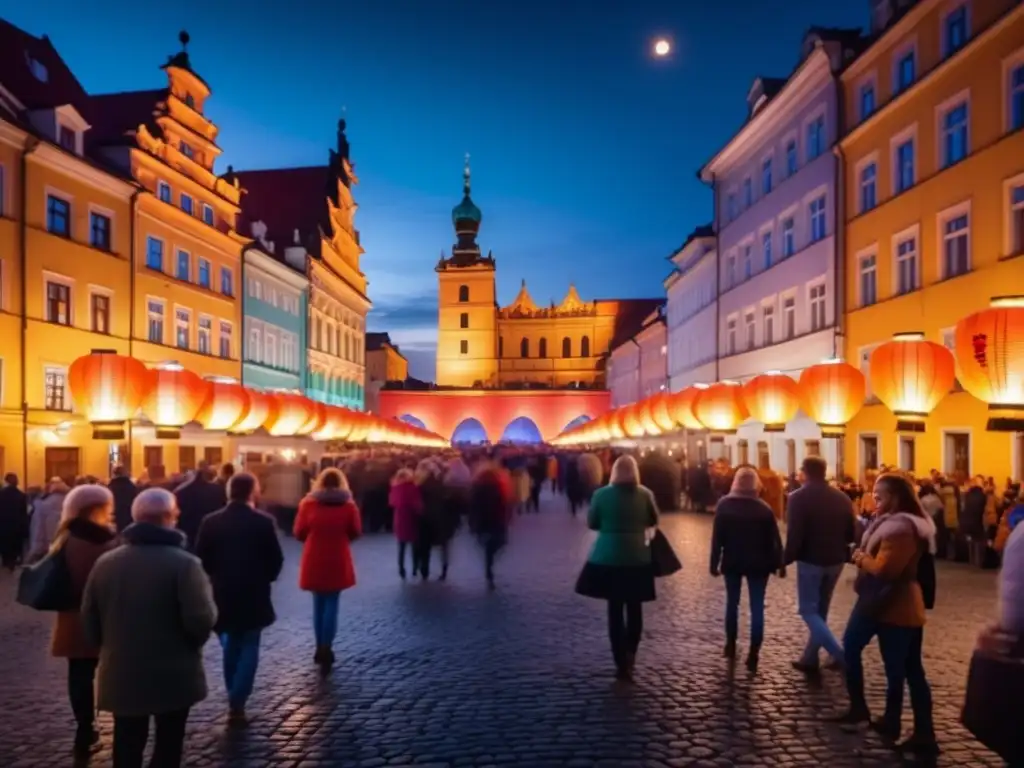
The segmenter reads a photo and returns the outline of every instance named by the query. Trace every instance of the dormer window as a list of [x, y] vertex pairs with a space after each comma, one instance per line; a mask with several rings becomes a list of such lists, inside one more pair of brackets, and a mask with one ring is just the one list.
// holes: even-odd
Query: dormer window
[[65, 125], [58, 125], [58, 143], [64, 149], [73, 153], [77, 151], [77, 135], [74, 130]]
[[194, 159], [194, 150], [190, 145], [183, 141], [181, 141], [179, 145], [179, 149], [182, 154], [190, 159]]
[[191, 109], [195, 109], [195, 103], [194, 98], [191, 93], [186, 93], [184, 100], [184, 104]]
[[48, 82], [48, 71], [45, 65], [38, 60], [31, 57], [27, 52], [25, 53], [26, 63], [33, 77], [40, 82], [44, 83]]

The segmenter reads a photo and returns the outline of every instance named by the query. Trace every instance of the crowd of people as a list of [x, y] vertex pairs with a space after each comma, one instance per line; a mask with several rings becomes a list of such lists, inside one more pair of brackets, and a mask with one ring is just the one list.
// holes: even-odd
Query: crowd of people
[[[542, 487], [564, 494], [572, 516], [584, 507], [597, 538], [576, 583], [577, 593], [607, 602], [609, 641], [617, 678], [631, 681], [642, 636], [643, 603], [654, 601], [658, 570], [652, 542], [661, 512], [641, 462], [628, 453], [503, 448], [441, 451], [356, 451], [316, 468], [293, 465], [256, 473], [204, 466], [164, 484], [132, 479], [124, 468], [116, 468], [108, 484], [82, 477], [71, 487], [56, 478], [32, 500], [19, 490], [16, 476], [8, 475], [0, 492], [0, 553], [10, 569], [61, 554], [70, 576], [68, 609], [57, 613], [50, 651], [67, 662], [68, 696], [76, 722], [75, 755], [86, 759], [100, 744], [94, 718], [97, 709], [114, 714], [114, 761], [117, 768], [141, 766], [152, 718], [155, 722], [154, 766], [179, 766], [189, 709], [208, 695], [201, 650], [212, 634], [221, 642], [229, 726], [243, 727], [258, 668], [262, 632], [276, 620], [271, 591], [285, 564], [279, 534], [293, 535], [302, 545], [298, 587], [311, 594], [312, 661], [326, 674], [333, 666], [340, 593], [357, 583], [350, 543], [367, 531], [392, 532], [397, 543], [397, 578], [431, 579], [433, 553], [438, 551], [441, 581], [448, 577], [450, 542], [464, 524], [480, 544], [485, 582], [495, 588], [494, 566], [515, 516], [537, 513]], [[835, 719], [848, 728], [865, 722], [894, 743], [899, 739], [904, 686], [910, 689], [915, 731], [898, 746], [906, 752], [927, 756], [937, 753], [931, 698], [922, 658], [923, 627], [937, 591], [934, 559], [982, 543], [1003, 553], [1001, 616], [983, 636], [991, 645], [1024, 635], [1024, 525], [1024, 506], [1009, 487], [1000, 502], [991, 486], [977, 478], [962, 492], [934, 477], [921, 482], [895, 472], [879, 472], [869, 494], [829, 480], [825, 461], [809, 456], [794, 484], [749, 466], [710, 465], [684, 471], [686, 494], [707, 507], [706, 488], [714, 491], [710, 573], [724, 579], [726, 596], [724, 657], [732, 664], [738, 656], [741, 592], [745, 581], [751, 615], [746, 667], [756, 674], [765, 633], [764, 604], [768, 581], [795, 564], [799, 612], [808, 629], [808, 640], [792, 667], [806, 675], [821, 675], [822, 666], [843, 671], [850, 708]], [[883, 715], [872, 721], [864, 691], [862, 653], [877, 636], [888, 687]], [[848, 563], [857, 568], [857, 601], [841, 641], [828, 628], [829, 607], [841, 573]], [[970, 527], [979, 512], [984, 528]], [[956, 516], [944, 503], [952, 495]]]

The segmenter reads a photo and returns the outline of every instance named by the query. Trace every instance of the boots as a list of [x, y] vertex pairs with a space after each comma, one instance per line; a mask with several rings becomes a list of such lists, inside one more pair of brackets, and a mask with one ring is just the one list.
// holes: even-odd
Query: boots
[[100, 735], [92, 725], [83, 727], [79, 726], [76, 733], [73, 745], [73, 754], [76, 759], [83, 760], [89, 758], [92, 754], [100, 749]]
[[746, 668], [752, 673], [756, 673], [759, 662], [759, 657], [760, 645], [755, 645], [751, 644], [746, 661]]
[[723, 656], [728, 659], [734, 660], [736, 656], [736, 647], [737, 645], [736, 638], [728, 638], [724, 649]]

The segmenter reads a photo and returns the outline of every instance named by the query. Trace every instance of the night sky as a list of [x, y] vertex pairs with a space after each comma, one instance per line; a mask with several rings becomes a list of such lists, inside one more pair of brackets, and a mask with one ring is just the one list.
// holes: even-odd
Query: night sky
[[[214, 90], [207, 112], [221, 128], [218, 171], [323, 164], [344, 108], [360, 185], [355, 191], [371, 299], [370, 330], [388, 330], [410, 358], [413, 376], [432, 378], [437, 258], [454, 243], [449, 210], [460, 200], [463, 154], [472, 154], [473, 198], [484, 214], [479, 243], [497, 257], [499, 302], [510, 302], [524, 276], [537, 303], [561, 299], [572, 280], [584, 299], [661, 296], [667, 257], [694, 227], [711, 219], [711, 192], [695, 178], [696, 171], [735, 131], [745, 117], [745, 94], [756, 75], [785, 76], [796, 66], [802, 34], [810, 26], [860, 26], [867, 21], [868, 0], [518, 0], [311, 0], [157, 5], [119, 0], [94, 0], [86, 7], [78, 0], [53, 0], [41, 4], [0, 0], [0, 15], [35, 34], [47, 34], [90, 93], [153, 88], [164, 83], [159, 67], [178, 47], [177, 32], [188, 29], [192, 64]], [[664, 60], [651, 57], [651, 42], [661, 34], [673, 40], [674, 54]]]

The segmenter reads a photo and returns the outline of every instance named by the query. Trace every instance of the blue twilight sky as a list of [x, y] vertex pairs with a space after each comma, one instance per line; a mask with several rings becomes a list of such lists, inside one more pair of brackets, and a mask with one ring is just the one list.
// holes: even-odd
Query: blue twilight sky
[[[745, 94], [755, 75], [786, 76], [796, 65], [802, 33], [811, 25], [860, 26], [867, 21], [868, 0], [292, 0], [288, 2], [139, 3], [135, 0], [54, 0], [41, 4], [0, 0], [0, 15], [35, 34], [47, 34], [90, 93], [151, 88], [164, 84], [159, 65], [178, 48], [178, 30], [189, 30], [192, 64], [214, 90], [206, 111], [220, 127], [221, 171], [324, 163], [343, 107], [360, 184], [356, 191], [370, 295], [375, 304], [369, 328], [390, 331], [410, 357], [413, 376], [432, 378], [436, 315], [436, 260], [454, 241], [449, 211], [460, 200], [463, 154], [472, 154], [473, 198], [484, 214], [479, 243], [497, 257], [499, 302], [510, 302], [524, 276], [536, 301], [560, 300], [573, 280], [583, 298], [661, 296], [667, 257], [694, 226], [711, 219], [711, 192], [696, 180], [695, 172], [733, 133], [745, 118]], [[651, 41], [662, 34], [674, 42], [668, 59], [653, 59]]]

